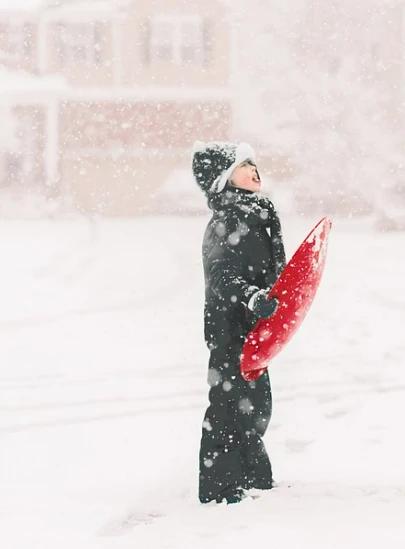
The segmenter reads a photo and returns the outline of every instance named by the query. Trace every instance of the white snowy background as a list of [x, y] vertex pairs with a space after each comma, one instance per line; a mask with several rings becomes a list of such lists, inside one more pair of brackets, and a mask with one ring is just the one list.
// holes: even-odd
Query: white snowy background
[[[206, 386], [207, 353], [202, 338], [203, 284], [199, 243], [207, 218], [153, 218], [128, 220], [4, 221], [0, 223], [0, 386], [1, 394], [0, 437], [0, 538], [7, 549], [100, 548], [159, 548], [220, 547], [229, 542], [242, 547], [262, 545], [286, 548], [404, 548], [405, 538], [405, 449], [403, 428], [405, 384], [403, 327], [405, 322], [403, 240], [402, 233], [376, 233], [365, 223], [337, 221], [331, 233], [328, 260], [320, 290], [307, 318], [295, 338], [270, 367], [275, 411], [265, 439], [279, 487], [257, 499], [232, 506], [201, 506], [197, 499], [197, 460], [202, 417], [207, 403]], [[312, 220], [284, 217], [286, 247], [289, 256], [312, 226]]]
[[[291, 47], [306, 29], [315, 3], [321, 10], [330, 3], [287, 0], [269, 15], [267, 2], [230, 0], [226, 3], [237, 8], [232, 17], [235, 34], [232, 82], [236, 110], [235, 134], [270, 147], [280, 155], [293, 152], [301, 170], [292, 190], [267, 176], [264, 183], [280, 211], [288, 259], [324, 212], [328, 201], [349, 200], [348, 215], [334, 217], [324, 277], [310, 313], [295, 337], [270, 366], [274, 411], [265, 442], [273, 464], [277, 488], [236, 505], [200, 505], [197, 499], [199, 442], [208, 389], [206, 378], [208, 354], [203, 338], [204, 285], [201, 261], [201, 237], [210, 215], [188, 171], [179, 166], [156, 193], [156, 211], [165, 206], [173, 215], [113, 218], [75, 212], [29, 191], [10, 197], [7, 186], [0, 188], [0, 543], [1, 549], [216, 549], [228, 544], [240, 547], [276, 547], [280, 549], [403, 549], [405, 545], [405, 291], [404, 232], [380, 229], [405, 227], [403, 125], [380, 116], [389, 86], [364, 86], [364, 80], [354, 78], [352, 48], [359, 45], [349, 28], [381, 49], [393, 20], [389, 9], [405, 2], [358, 1], [355, 22], [345, 19], [345, 0], [336, 3], [342, 30], [330, 34], [326, 50], [345, 44], [340, 71], [325, 75], [325, 67], [303, 64]], [[16, 150], [9, 102], [0, 102], [0, 151]], [[1, 69], [0, 92], [25, 89], [29, 82], [40, 90], [42, 81], [19, 75], [10, 82], [8, 70]], [[39, 0], [2, 0], [1, 8], [34, 8]], [[246, 41], [245, 28], [249, 38], [254, 29], [256, 41]], [[355, 208], [369, 202], [368, 212]]]

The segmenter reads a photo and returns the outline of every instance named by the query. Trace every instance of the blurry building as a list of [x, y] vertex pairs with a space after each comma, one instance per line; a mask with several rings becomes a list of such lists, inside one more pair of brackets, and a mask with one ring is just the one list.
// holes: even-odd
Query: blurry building
[[51, 196], [70, 196], [76, 207], [84, 211], [98, 211], [108, 215], [124, 215], [153, 210], [156, 205], [156, 192], [164, 182], [173, 181], [172, 174], [190, 170], [190, 148], [195, 140], [229, 139], [231, 126], [231, 107], [229, 53], [230, 44], [225, 6], [218, 0], [185, 3], [181, 0], [157, 0], [150, 2], [132, 0], [61, 0], [55, 1], [25, 0], [26, 10], [0, 8], [0, 103], [16, 115], [16, 126], [11, 130], [18, 142], [11, 147], [1, 144], [0, 185], [41, 190]]
[[[192, 212], [205, 210], [204, 198], [198, 194], [190, 169], [192, 144], [196, 140], [246, 139], [252, 142], [259, 154], [261, 174], [286, 183], [283, 188], [291, 190], [294, 177], [299, 182], [294, 192], [302, 211], [326, 210], [344, 214], [367, 208], [371, 185], [364, 185], [364, 196], [347, 184], [348, 176], [341, 167], [347, 163], [335, 159], [336, 170], [331, 161], [335, 145], [326, 141], [332, 132], [321, 134], [325, 153], [314, 138], [308, 141], [308, 160], [299, 162], [297, 143], [316, 136], [322, 121], [317, 112], [316, 96], [330, 74], [329, 82], [339, 82], [339, 72], [349, 57], [355, 65], [354, 77], [376, 93], [367, 103], [379, 102], [377, 111], [402, 132], [403, 121], [405, 0], [315, 1], [292, 3], [300, 24], [291, 27], [292, 15], [288, 5], [283, 6], [285, 21], [279, 18], [282, 9], [275, 6], [272, 20], [269, 6], [257, 0], [251, 6], [236, 0], [70, 0], [2, 0], [0, 7], [0, 114], [3, 123], [0, 129], [0, 188], [35, 191], [50, 197], [63, 197], [81, 211], [115, 215], [182, 210]], [[374, 147], [387, 166], [398, 164], [390, 142], [375, 131], [369, 140], [369, 153]], [[306, 66], [317, 63], [321, 77], [292, 96], [290, 92]], [[352, 139], [360, 141], [367, 132], [367, 105], [357, 113], [357, 128], [350, 129]], [[379, 192], [379, 173], [372, 160], [365, 157], [368, 171], [374, 171], [374, 193]], [[325, 173], [318, 169], [318, 182], [311, 170], [321, 160], [326, 166]], [[312, 110], [305, 111], [307, 98], [312, 98]], [[342, 102], [347, 90], [342, 79]], [[238, 4], [242, 15], [233, 18]], [[337, 89], [336, 104], [339, 108], [341, 100]], [[263, 100], [261, 86], [268, 89]], [[258, 28], [265, 37], [253, 34]], [[394, 193], [398, 183], [392, 177]]]

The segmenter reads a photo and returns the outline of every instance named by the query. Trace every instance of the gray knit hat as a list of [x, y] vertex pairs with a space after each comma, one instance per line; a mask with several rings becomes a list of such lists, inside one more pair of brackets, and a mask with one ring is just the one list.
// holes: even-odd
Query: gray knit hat
[[225, 187], [227, 182], [235, 168], [240, 164], [248, 160], [255, 165], [255, 155], [254, 151], [248, 143], [212, 142], [205, 143], [198, 141], [194, 145], [193, 152], [192, 167], [194, 176], [197, 183], [201, 189], [205, 194], [212, 194], [221, 192]]

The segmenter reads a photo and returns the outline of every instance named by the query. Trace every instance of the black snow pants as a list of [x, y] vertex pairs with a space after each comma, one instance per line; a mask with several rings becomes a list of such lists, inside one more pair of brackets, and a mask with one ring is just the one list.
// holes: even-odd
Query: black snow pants
[[223, 500], [232, 501], [236, 493], [241, 489], [270, 489], [272, 485], [272, 468], [262, 438], [266, 431], [271, 417], [272, 401], [269, 376], [267, 371], [255, 381], [248, 382], [243, 379], [239, 371], [239, 362], [240, 352], [225, 353], [218, 349], [211, 351], [208, 380], [211, 387], [209, 394], [210, 404], [206, 411], [203, 423], [199, 465], [199, 499], [203, 504], [213, 500], [219, 502]]

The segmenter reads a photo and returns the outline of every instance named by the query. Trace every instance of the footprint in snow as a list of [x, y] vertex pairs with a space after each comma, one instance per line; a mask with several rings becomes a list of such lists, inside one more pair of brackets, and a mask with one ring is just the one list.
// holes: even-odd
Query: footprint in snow
[[285, 442], [287, 449], [293, 452], [304, 452], [307, 448], [309, 446], [315, 441], [311, 440], [305, 440], [291, 439], [287, 439]]
[[120, 536], [128, 533], [138, 526], [143, 525], [149, 525], [155, 520], [162, 517], [163, 515], [157, 512], [129, 512], [126, 516], [113, 518], [102, 527], [98, 533], [101, 536]]

